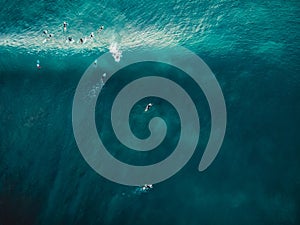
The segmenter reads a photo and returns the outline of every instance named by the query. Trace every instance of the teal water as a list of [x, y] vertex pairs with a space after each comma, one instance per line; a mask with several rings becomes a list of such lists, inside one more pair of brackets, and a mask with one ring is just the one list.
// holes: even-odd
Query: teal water
[[[298, 131], [300, 123], [300, 60], [300, 1], [216, 1], [142, 1], [8, 1], [0, 0], [0, 93], [1, 97], [0, 110], [0, 224], [190, 224], [299, 224], [300, 198], [299, 192], [300, 182], [300, 146]], [[220, 152], [211, 166], [200, 174], [197, 168], [208, 139], [210, 124], [210, 115], [208, 105], [202, 93], [194, 97], [200, 112], [201, 136], [199, 144], [193, 157], [181, 171], [169, 179], [156, 185], [147, 193], [140, 193], [136, 187], [123, 186], [104, 179], [92, 170], [82, 157], [75, 142], [72, 127], [72, 103], [76, 87], [81, 77], [90, 64], [103, 53], [111, 51], [130, 51], [141, 46], [158, 47], [181, 45], [195, 52], [205, 61], [217, 77], [226, 101], [228, 120], [226, 135]], [[162, 99], [150, 99], [158, 105], [147, 118], [141, 117], [140, 111], [148, 100], [141, 100], [132, 110], [131, 121], [140, 125], [133, 128], [133, 133], [142, 138], [148, 135], [145, 127], [151, 116], [161, 115], [172, 125], [167, 141], [156, 151], [145, 157], [119, 150], [119, 145], [114, 136], [101, 127], [101, 119], [96, 121], [100, 135], [116, 148], [111, 152], [118, 159], [135, 164], [153, 163], [167, 157], [178, 139], [176, 111]], [[146, 64], [124, 70], [121, 80], [134, 73], [147, 75], [155, 71], [172, 75], [173, 79], [180, 78], [184, 75], [164, 66], [157, 67]], [[103, 101], [98, 101], [96, 115], [108, 117], [107, 109], [113, 93], [106, 92]], [[83, 44], [78, 43], [80, 38], [87, 36], [92, 32], [96, 33], [94, 39]], [[181, 80], [191, 95], [196, 91], [189, 80]], [[117, 85], [122, 82], [116, 80], [108, 90], [117, 92]], [[54, 36], [45, 42], [44, 29]], [[66, 33], [62, 28], [63, 20], [69, 24]], [[74, 43], [65, 42], [69, 36], [75, 39]], [[37, 59], [41, 64], [41, 69], [36, 68]], [[102, 24], [105, 30], [96, 32]]]

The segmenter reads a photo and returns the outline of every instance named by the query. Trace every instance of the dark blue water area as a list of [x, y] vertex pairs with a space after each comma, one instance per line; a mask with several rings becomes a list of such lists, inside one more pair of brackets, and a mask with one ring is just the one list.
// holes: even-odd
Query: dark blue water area
[[[75, 18], [80, 17], [76, 28], [91, 32], [80, 25], [86, 20], [90, 29], [95, 24], [87, 20], [89, 13], [95, 21], [99, 11], [91, 9], [80, 1], [73, 3], [66, 1], [67, 11], [52, 2], [19, 2], [21, 8], [13, 8], [9, 1], [2, 1], [7, 8], [2, 9], [0, 39], [0, 225], [21, 224], [146, 224], [179, 225], [222, 224], [300, 224], [300, 163], [300, 143], [299, 139], [300, 111], [300, 80], [299, 15], [299, 3], [295, 1], [254, 2], [226, 1], [206, 1], [202, 4], [196, 1], [179, 1], [175, 3], [159, 1], [145, 2], [138, 7], [136, 1], [128, 1], [128, 5], [122, 1], [97, 3], [100, 11], [106, 9], [102, 16], [107, 32], [104, 36], [105, 51], [89, 48], [84, 50], [48, 43], [49, 46], [39, 45], [39, 40], [27, 38], [44, 28], [29, 25], [41, 22], [32, 18], [41, 15], [48, 28], [54, 30], [63, 19], [76, 22]], [[139, 35], [148, 45], [150, 40], [157, 42], [164, 37], [163, 42], [178, 43], [193, 51], [205, 61], [215, 75], [223, 91], [227, 112], [227, 128], [223, 144], [217, 157], [207, 170], [199, 173], [198, 166], [209, 137], [211, 122], [210, 110], [205, 96], [183, 72], [163, 64], [144, 63], [124, 68], [105, 85], [98, 99], [95, 113], [98, 133], [106, 146], [114, 147], [110, 152], [116, 159], [136, 165], [145, 165], [154, 163], [168, 157], [178, 140], [179, 121], [176, 109], [162, 98], [150, 98], [141, 99], [131, 110], [130, 123], [132, 131], [139, 139], [149, 136], [148, 123], [153, 116], [160, 116], [165, 119], [168, 126], [168, 135], [160, 147], [148, 153], [140, 153], [123, 147], [112, 132], [109, 109], [118, 89], [135, 78], [157, 74], [175, 80], [184, 87], [195, 102], [200, 118], [201, 128], [199, 142], [191, 159], [181, 170], [169, 179], [157, 184], [149, 192], [141, 192], [139, 188], [121, 185], [110, 181], [100, 176], [86, 163], [77, 146], [72, 129], [72, 104], [78, 82], [88, 67], [102, 54], [107, 51], [111, 39], [125, 45]], [[148, 114], [142, 112], [149, 101], [154, 103]], [[21, 9], [31, 3], [32, 9], [28, 15]], [[39, 7], [49, 9], [49, 15], [38, 11]], [[36, 68], [36, 61], [40, 59], [41, 69]], [[112, 38], [113, 30], [121, 36]], [[197, 25], [200, 17], [204, 19], [201, 26]], [[178, 33], [177, 23], [182, 29], [182, 33]], [[156, 35], [152, 35], [152, 24]], [[8, 12], [15, 12], [8, 18]], [[128, 39], [123, 36], [132, 34]], [[9, 40], [2, 41], [9, 35]], [[128, 30], [121, 32], [125, 26]]]
[[[151, 119], [155, 117], [160, 117], [165, 121], [168, 128], [167, 135], [162, 143], [150, 152], [138, 152], [125, 147], [120, 142], [114, 135], [114, 131], [111, 124], [109, 111], [111, 111], [112, 105], [117, 94], [129, 83], [141, 78], [152, 76], [160, 76], [177, 82], [180, 86], [185, 88], [196, 104], [199, 108], [200, 120], [200, 124], [206, 124], [202, 129], [202, 139], [207, 141], [210, 131], [209, 127], [210, 123], [209, 107], [201, 90], [193, 80], [186, 74], [182, 71], [169, 65], [155, 62], [142, 62], [127, 67], [117, 72], [105, 85], [98, 99], [98, 106], [96, 110], [96, 122], [98, 125], [98, 132], [101, 136], [101, 140], [106, 144], [106, 149], [110, 149], [112, 154], [117, 158], [124, 162], [135, 165], [148, 165], [159, 162], [170, 155], [177, 145], [181, 132], [180, 118], [175, 108], [167, 101], [161, 98], [151, 96], [141, 99], [132, 109], [130, 114], [131, 116], [129, 121], [131, 129], [134, 135], [139, 138], [144, 139], [151, 135], [148, 125]], [[154, 105], [146, 114], [144, 111], [146, 105], [150, 102]], [[201, 146], [204, 150], [205, 145]], [[206, 120], [208, 123], [203, 122]]]
[[[13, 55], [2, 54], [1, 87], [1, 164], [0, 220], [2, 224], [199, 224], [278, 224], [296, 224], [299, 220], [299, 143], [297, 136], [299, 122], [299, 82], [296, 64], [286, 67], [266, 61], [258, 57], [237, 55], [226, 58], [216, 58], [206, 55], [202, 57], [215, 74], [222, 88], [226, 102], [228, 117], [227, 131], [221, 151], [209, 169], [201, 173], [196, 170], [207, 141], [210, 128], [210, 118], [208, 106], [204, 96], [200, 95], [197, 107], [201, 114], [201, 131], [204, 136], [200, 138], [197, 150], [186, 166], [172, 178], [154, 186], [150, 193], [136, 194], [135, 187], [127, 187], [113, 183], [103, 178], [93, 171], [83, 159], [76, 145], [72, 129], [72, 119], [71, 114], [73, 97], [79, 80], [87, 67], [91, 64], [96, 56], [82, 58], [78, 55], [60, 58], [50, 55], [41, 56], [42, 69], [38, 70], [35, 66], [36, 56], [17, 54]], [[139, 111], [148, 99], [142, 99], [131, 113], [141, 120]], [[139, 128], [133, 128], [133, 132], [145, 132], [140, 138], [147, 136], [147, 131], [143, 125]], [[160, 103], [172, 111], [172, 107], [167, 105], [160, 99], [151, 99], [156, 105]], [[171, 152], [163, 150], [163, 154], [151, 157], [158, 160]], [[101, 101], [98, 100], [96, 114], [101, 112]], [[142, 65], [135, 68], [138, 75], [142, 74]], [[145, 64], [145, 75], [149, 75], [148, 71], [150, 65]], [[154, 115], [160, 112], [153, 107]], [[176, 117], [176, 112], [172, 112], [172, 116]], [[149, 118], [144, 119], [146, 125]]]

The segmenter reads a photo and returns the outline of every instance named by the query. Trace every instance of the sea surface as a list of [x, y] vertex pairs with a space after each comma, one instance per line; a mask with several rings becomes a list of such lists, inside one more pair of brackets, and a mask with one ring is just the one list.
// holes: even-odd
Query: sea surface
[[[110, 0], [63, 0], [0, 0], [0, 215], [0, 225], [70, 224], [167, 225], [234, 224], [300, 224], [300, 141], [299, 137], [300, 113], [300, 0], [265, 0], [261, 1], [239, 0]], [[191, 50], [204, 60], [216, 77], [222, 89], [227, 109], [227, 128], [223, 144], [217, 157], [207, 170], [199, 172], [197, 168], [209, 137], [210, 127], [210, 111], [204, 94], [194, 90], [194, 84], [184, 78], [184, 74], [169, 66], [146, 63], [130, 67], [109, 83], [97, 102], [96, 120], [99, 136], [105, 139], [113, 156], [127, 163], [138, 165], [150, 164], [167, 158], [176, 145], [179, 133], [178, 116], [175, 109], [167, 102], [159, 98], [142, 99], [132, 108], [130, 120], [133, 133], [141, 139], [150, 135], [146, 125], [153, 116], [162, 116], [170, 126], [162, 146], [146, 156], [124, 150], [111, 129], [107, 128], [110, 114], [108, 106], [121, 86], [135, 76], [164, 74], [184, 85], [195, 102], [200, 115], [201, 133], [198, 146], [191, 160], [176, 174], [145, 192], [139, 187], [121, 185], [108, 180], [96, 173], [86, 162], [80, 153], [74, 137], [72, 125], [72, 104], [78, 82], [88, 67], [102, 54], [110, 52], [116, 61], [124, 59], [126, 52], [145, 47], [157, 49], [179, 45]], [[94, 87], [87, 91], [87, 98], [94, 98], [100, 84], [95, 83]], [[153, 102], [153, 109], [146, 115], [142, 112], [149, 101]], [[67, 30], [62, 29], [64, 20], [67, 24]], [[67, 41], [70, 36], [74, 42]], [[90, 38], [91, 31], [95, 36]], [[80, 38], [85, 41], [81, 45]]]

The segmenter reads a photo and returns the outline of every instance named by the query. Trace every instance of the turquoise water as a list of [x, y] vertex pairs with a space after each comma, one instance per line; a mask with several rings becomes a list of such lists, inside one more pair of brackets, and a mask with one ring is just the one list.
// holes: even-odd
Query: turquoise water
[[[300, 182], [300, 160], [298, 131], [300, 110], [300, 60], [300, 1], [275, 0], [271, 1], [157, 1], [30, 1], [0, 1], [0, 93], [1, 97], [0, 110], [1, 115], [0, 142], [0, 224], [190, 224], [299, 224], [300, 198], [299, 192]], [[181, 45], [195, 52], [205, 61], [214, 73], [222, 89], [226, 103], [228, 118], [227, 130], [221, 150], [213, 164], [204, 172], [199, 173], [197, 168], [208, 139], [210, 126], [210, 115], [208, 105], [203, 94], [193, 96], [200, 112], [201, 136], [196, 152], [184, 168], [173, 177], [156, 185], [147, 193], [140, 192], [139, 188], [123, 186], [104, 179], [92, 170], [82, 157], [75, 142], [72, 127], [72, 103], [76, 87], [81, 77], [90, 64], [103, 53], [132, 51], [137, 47], [148, 46], [159, 47]], [[109, 145], [115, 146], [111, 153], [118, 159], [135, 164], [153, 163], [167, 157], [178, 139], [177, 128], [178, 124], [176, 111], [162, 99], [150, 99], [158, 106], [145, 118], [139, 113], [148, 100], [143, 99], [132, 110], [131, 120], [140, 126], [134, 126], [133, 131], [138, 137], [143, 138], [149, 135], [145, 127], [151, 116], [161, 115], [171, 126], [167, 142], [150, 155], [144, 156], [119, 151], [119, 144], [109, 132], [101, 126], [101, 120], [96, 120], [100, 136], [106, 139]], [[181, 80], [192, 95], [195, 91], [192, 83], [180, 78], [184, 75], [168, 67], [145, 64], [123, 71], [121, 81], [131, 74], [146, 75], [156, 72], [172, 74], [172, 78]], [[107, 109], [113, 93], [107, 92], [103, 101], [98, 100], [96, 115], [109, 116]], [[122, 82], [116, 80], [108, 90], [115, 91]], [[43, 29], [54, 35], [49, 41], [43, 33]], [[67, 31], [63, 31], [62, 24], [65, 20], [68, 24]], [[83, 45], [77, 42], [85, 36], [87, 40]], [[91, 32], [96, 33], [93, 40], [87, 39]], [[75, 39], [74, 43], [65, 42], [67, 37]], [[36, 67], [36, 60], [40, 60], [41, 70]], [[103, 24], [104, 30], [96, 32]], [[87, 97], [94, 93], [91, 89]]]

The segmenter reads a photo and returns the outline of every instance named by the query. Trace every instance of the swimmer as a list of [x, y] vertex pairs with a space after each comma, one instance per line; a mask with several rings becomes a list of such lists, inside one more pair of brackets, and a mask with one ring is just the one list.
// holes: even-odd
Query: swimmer
[[144, 111], [146, 112], [153, 106], [152, 103], [151, 103], [147, 104], [147, 105]]
[[49, 36], [49, 40], [52, 36], [53, 38], [53, 34], [49, 34], [48, 38]]
[[65, 32], [67, 29], [67, 23], [65, 22], [63, 22], [63, 28]]
[[90, 37], [91, 39], [94, 38], [94, 34], [95, 33], [91, 32]]
[[41, 61], [37, 60], [37, 68], [40, 69], [41, 69], [40, 62]]
[[46, 29], [45, 31], [44, 29], [43, 34], [47, 35], [48, 31]]

